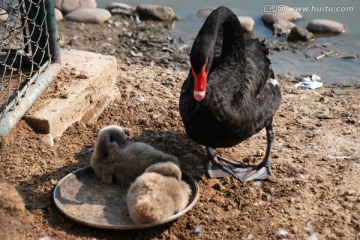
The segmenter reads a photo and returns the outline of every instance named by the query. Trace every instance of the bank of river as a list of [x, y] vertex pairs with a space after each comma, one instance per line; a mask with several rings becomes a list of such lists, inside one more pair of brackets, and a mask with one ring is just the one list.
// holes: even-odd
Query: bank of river
[[[260, 18], [262, 14], [272, 7], [280, 7], [284, 4], [288, 5], [292, 7], [298, 7], [304, 18], [296, 23], [301, 26], [305, 26], [311, 20], [317, 18], [326, 18], [344, 23], [348, 29], [344, 34], [329, 37], [325, 36], [316, 38], [315, 42], [311, 44], [301, 51], [293, 51], [292, 47], [287, 50], [278, 52], [274, 51], [270, 55], [275, 72], [280, 73], [286, 73], [290, 72], [296, 75], [309, 74], [315, 74], [321, 76], [325, 83], [360, 83], [360, 59], [344, 59], [340, 56], [356, 53], [355, 54], [359, 55], [360, 43], [360, 25], [358, 24], [360, 9], [360, 1], [356, 0], [336, 1], [332, 1], [322, 0], [314, 2], [309, 0], [300, 2], [295, 0], [287, 1], [281, 1], [275, 0], [271, 2], [263, 0], [252, 2], [231, 0], [227, 0], [220, 3], [230, 8], [238, 15], [245, 15], [253, 17], [255, 22], [254, 36], [267, 39], [267, 42], [272, 43], [279, 41], [285, 41], [281, 38], [273, 38], [271, 30], [265, 27]], [[191, 41], [196, 35], [204, 20], [195, 18], [195, 13], [200, 9], [219, 6], [219, 2], [213, 0], [205, 1], [193, 1], [189, 0], [179, 1], [153, 0], [146, 1], [132, 0], [124, 0], [123, 2], [135, 6], [140, 3], [148, 3], [172, 7], [176, 15], [181, 17], [181, 20], [176, 22], [173, 33]], [[324, 58], [318, 61], [314, 58], [328, 49], [333, 50], [340, 55]], [[114, 0], [97, 1], [99, 6], [104, 8]], [[323, 46], [327, 46], [325, 50]]]

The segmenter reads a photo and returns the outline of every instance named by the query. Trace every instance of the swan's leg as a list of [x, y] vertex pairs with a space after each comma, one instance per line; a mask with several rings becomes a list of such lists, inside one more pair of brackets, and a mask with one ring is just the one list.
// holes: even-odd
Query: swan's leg
[[261, 180], [268, 179], [272, 177], [272, 173], [270, 165], [270, 156], [272, 145], [273, 140], [275, 135], [272, 124], [271, 122], [266, 128], [267, 143], [267, 147], [265, 156], [261, 163], [254, 167], [247, 167], [243, 164], [218, 156], [216, 154], [211, 148], [207, 148], [208, 157], [207, 172], [210, 178], [219, 178], [227, 176], [232, 176], [237, 178], [242, 181]]
[[271, 179], [273, 176], [271, 169], [270, 163], [270, 159], [272, 144], [275, 134], [272, 124], [271, 122], [266, 128], [267, 147], [266, 151], [265, 156], [261, 163], [256, 166], [248, 169], [252, 171], [248, 171], [244, 174], [241, 174], [241, 176], [238, 175], [239, 178], [244, 181], [259, 180], [267, 179]]

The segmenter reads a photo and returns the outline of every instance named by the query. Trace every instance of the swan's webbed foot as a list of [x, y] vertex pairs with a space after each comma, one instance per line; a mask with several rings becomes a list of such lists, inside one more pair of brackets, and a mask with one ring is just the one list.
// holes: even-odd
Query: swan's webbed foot
[[252, 167], [248, 167], [241, 163], [217, 156], [215, 152], [211, 148], [207, 148], [208, 159], [208, 163], [206, 167], [207, 173], [210, 178], [234, 177], [242, 181], [260, 180], [271, 179], [273, 176], [270, 165], [270, 156], [272, 141], [274, 137], [274, 133], [273, 128], [271, 123], [270, 125], [266, 127], [267, 137], [267, 148], [265, 156], [261, 163], [256, 166]]
[[263, 166], [263, 164], [259, 164], [258, 166], [252, 167], [248, 167], [241, 163], [236, 162], [216, 155], [213, 150], [208, 148], [208, 156], [209, 160], [206, 168], [208, 176], [212, 178], [235, 177], [241, 181], [262, 180], [268, 179], [272, 177], [272, 172], [270, 166]]

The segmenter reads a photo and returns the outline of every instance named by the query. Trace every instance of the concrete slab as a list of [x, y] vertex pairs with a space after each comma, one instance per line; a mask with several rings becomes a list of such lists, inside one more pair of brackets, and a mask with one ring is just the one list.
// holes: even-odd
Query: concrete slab
[[117, 63], [115, 57], [90, 52], [75, 50], [61, 50], [63, 68], [57, 79], [52, 82], [46, 92], [35, 103], [25, 116], [25, 120], [34, 128], [46, 134], [50, 133], [54, 137], [60, 137], [65, 130], [74, 123], [78, 121], [86, 122], [95, 121], [105, 108], [110, 100], [114, 95], [113, 93], [116, 89]]

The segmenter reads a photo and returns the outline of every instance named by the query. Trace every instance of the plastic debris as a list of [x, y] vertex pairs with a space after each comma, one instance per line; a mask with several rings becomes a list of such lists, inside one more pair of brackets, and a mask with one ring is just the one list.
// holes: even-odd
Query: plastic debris
[[276, 79], [271, 79], [271, 83], [275, 86], [279, 84], [278, 80]]
[[296, 84], [295, 83], [295, 87], [299, 87], [311, 89], [315, 89], [323, 86], [323, 83], [319, 80], [321, 80], [321, 77], [317, 75], [314, 74], [310, 77], [306, 77], [301, 80], [303, 81]]
[[146, 101], [145, 97], [140, 95], [138, 98], [138, 101], [142, 103], [146, 102]]
[[331, 94], [338, 95], [342, 93], [341, 90], [337, 89], [332, 89], [330, 92]]
[[135, 53], [134, 51], [131, 51], [131, 55], [135, 57], [142, 57], [143, 55], [143, 53], [139, 52]]
[[188, 47], [188, 45], [186, 44], [183, 45], [178, 47], [178, 50], [181, 51], [182, 51]]
[[317, 60], [319, 60], [336, 52], [333, 50], [332, 50], [328, 52], [320, 55], [314, 58]]
[[316, 232], [312, 233], [308, 238], [307, 236], [306, 240], [318, 240], [318, 234], [319, 233]]

